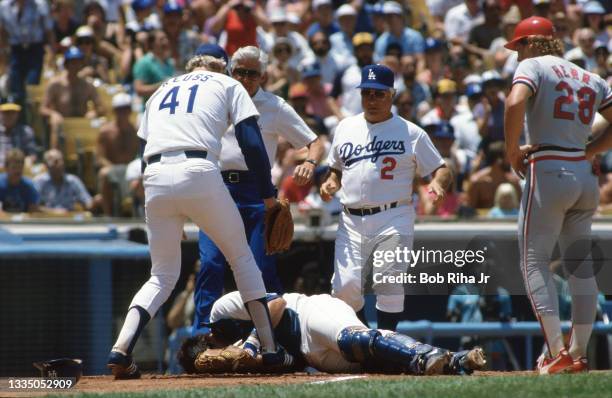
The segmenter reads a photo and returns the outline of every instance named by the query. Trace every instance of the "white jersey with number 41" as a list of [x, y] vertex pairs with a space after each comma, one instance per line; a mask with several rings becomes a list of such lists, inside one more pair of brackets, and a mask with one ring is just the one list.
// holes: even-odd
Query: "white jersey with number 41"
[[518, 83], [525, 84], [533, 91], [533, 95], [527, 103], [527, 143], [532, 144], [544, 144], [583, 149], [590, 134], [595, 113], [612, 105], [612, 90], [604, 79], [593, 73], [587, 71], [564, 59], [551, 55], [547, 55], [524, 60], [519, 64], [513, 79], [513, 85]]

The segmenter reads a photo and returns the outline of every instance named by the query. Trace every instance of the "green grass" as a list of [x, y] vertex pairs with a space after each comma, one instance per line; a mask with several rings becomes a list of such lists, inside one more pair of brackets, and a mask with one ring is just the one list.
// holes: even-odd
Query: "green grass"
[[478, 398], [476, 397], [495, 398], [501, 397], [542, 398], [552, 397], [556, 398], [607, 397], [612, 396], [612, 373], [590, 373], [588, 374], [548, 376], [545, 377], [525, 376], [453, 377], [429, 377], [398, 379], [361, 379], [315, 385], [302, 384], [250, 386], [222, 388], [205, 388], [186, 390], [154, 391], [143, 393], [85, 394], [75, 395], [86, 397], [154, 397], [173, 398], [177, 397], [254, 398], [264, 397], [293, 398], [311, 397], [322, 398], [351, 398], [366, 397], [370, 398], [407, 397]]

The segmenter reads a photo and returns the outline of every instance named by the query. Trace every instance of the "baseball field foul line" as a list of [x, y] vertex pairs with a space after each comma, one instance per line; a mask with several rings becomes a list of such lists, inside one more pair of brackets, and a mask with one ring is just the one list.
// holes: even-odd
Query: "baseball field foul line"
[[363, 375], [354, 375], [352, 376], [342, 376], [333, 378], [328, 380], [324, 380], [316, 381], [308, 383], [309, 384], [325, 384], [335, 382], [343, 381], [361, 378], [365, 378], [367, 376]]

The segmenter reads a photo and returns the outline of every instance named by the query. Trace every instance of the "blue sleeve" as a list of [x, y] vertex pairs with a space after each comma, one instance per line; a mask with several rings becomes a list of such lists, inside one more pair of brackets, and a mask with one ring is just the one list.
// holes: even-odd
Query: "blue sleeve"
[[259, 183], [261, 198], [269, 198], [275, 196], [275, 189], [272, 183], [271, 172], [271, 167], [263, 141], [260, 130], [258, 126], [256, 117], [253, 116], [243, 120], [235, 125], [235, 135], [245, 159], [248, 169], [255, 175]]
[[31, 204], [39, 204], [40, 196], [33, 183], [30, 179], [24, 178], [23, 180], [26, 188], [24, 193], [25, 193], [27, 204], [26, 208], [27, 207]]

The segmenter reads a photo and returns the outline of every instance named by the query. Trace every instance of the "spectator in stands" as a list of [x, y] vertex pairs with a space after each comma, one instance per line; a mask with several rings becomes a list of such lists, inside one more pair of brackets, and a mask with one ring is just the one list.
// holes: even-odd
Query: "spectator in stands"
[[90, 26], [85, 25], [78, 28], [76, 32], [76, 45], [84, 55], [82, 68], [79, 72], [79, 77], [84, 78], [89, 78], [100, 79], [102, 82], [109, 83], [109, 68], [107, 59], [96, 54], [94, 51], [95, 46], [96, 46], [94, 33]]
[[490, 144], [486, 153], [486, 162], [488, 166], [476, 172], [471, 176], [468, 190], [468, 200], [469, 206], [475, 209], [487, 209], [493, 207], [495, 203], [494, 196], [498, 186], [503, 183], [510, 183], [515, 189], [517, 196], [520, 196], [521, 190], [519, 184], [519, 179], [512, 171], [504, 151], [504, 143], [500, 141]]
[[593, 72], [597, 65], [595, 58], [595, 32], [590, 28], [580, 28], [575, 34], [578, 46], [565, 53], [564, 58], [573, 62], [577, 60], [582, 62], [584, 69]]
[[332, 51], [336, 56], [348, 58], [353, 54], [353, 48], [352, 39], [355, 33], [355, 28], [357, 21], [357, 12], [353, 6], [349, 4], [342, 4], [337, 10], [335, 14], [336, 19], [340, 28], [339, 32], [333, 33], [330, 37]]
[[429, 102], [431, 99], [431, 94], [428, 86], [416, 80], [417, 68], [417, 58], [413, 55], [403, 55], [400, 60], [401, 70], [401, 79], [397, 79], [400, 83], [398, 90], [398, 92], [409, 91], [413, 100], [412, 115], [409, 120], [416, 118], [417, 114], [417, 109], [422, 109], [429, 110]]
[[95, 87], [90, 83], [77, 75], [83, 64], [84, 54], [76, 47], [70, 47], [64, 54], [64, 71], [49, 82], [44, 95], [40, 110], [41, 115], [47, 118], [50, 126], [50, 148], [58, 148], [61, 127], [65, 117], [85, 117], [92, 118], [102, 116], [105, 111]]
[[141, 159], [137, 158], [128, 164], [126, 169], [125, 178], [127, 184], [129, 196], [131, 197], [132, 203], [132, 213], [133, 217], [142, 218], [145, 216], [144, 207], [144, 189], [141, 166]]
[[426, 127], [424, 126], [438, 125], [442, 123], [449, 123], [451, 118], [457, 114], [458, 114], [457, 105], [457, 85], [455, 81], [448, 79], [443, 79], [437, 82], [435, 93], [435, 107], [423, 116], [420, 120], [420, 125]]
[[[52, 5], [53, 27], [56, 40], [56, 44], [60, 42], [66, 37], [71, 38], [75, 33], [79, 25], [77, 21], [74, 17], [74, 10], [73, 12], [74, 5], [72, 0], [55, 0]], [[59, 52], [59, 46], [56, 46], [56, 52]]]
[[177, 70], [183, 71], [188, 60], [192, 57], [200, 43], [200, 39], [195, 31], [183, 28], [183, 8], [176, 1], [167, 1], [163, 8], [163, 17], [162, 21], [163, 29], [167, 35], [169, 40], [172, 57]]
[[299, 81], [299, 73], [297, 69], [289, 63], [293, 50], [291, 43], [287, 38], [279, 37], [276, 40], [272, 48], [272, 56], [271, 61], [267, 67], [267, 71], [268, 77], [266, 85], [266, 90], [274, 93], [286, 99], [290, 85]]
[[473, 27], [484, 22], [483, 14], [478, 0], [464, 0], [463, 4], [456, 5], [447, 12], [444, 19], [444, 28], [446, 38], [452, 42], [457, 43], [464, 43], [468, 41], [469, 34]]
[[516, 58], [516, 52], [506, 49], [504, 46], [507, 42], [513, 38], [516, 25], [521, 21], [520, 16], [518, 13], [518, 8], [513, 7], [502, 17], [501, 26], [502, 35], [493, 39], [489, 48], [489, 53], [493, 58], [493, 69], [500, 71], [506, 78], [508, 73], [507, 74], [504, 70], [507, 60], [511, 57]]
[[47, 1], [39, 0], [18, 0], [10, 1], [0, 1], [0, 49], [4, 49], [6, 45], [10, 45], [10, 92], [20, 104], [25, 100], [25, 84], [39, 85], [43, 66], [45, 51], [45, 43], [49, 45], [49, 53], [52, 60], [55, 53], [56, 42], [53, 27], [53, 23]]
[[307, 59], [303, 62], [316, 62], [321, 66], [322, 80], [323, 84], [333, 84], [336, 75], [348, 66], [350, 61], [337, 57], [335, 53], [330, 52], [331, 48], [331, 44], [328, 38], [323, 31], [318, 31], [309, 37], [309, 45], [316, 58], [314, 59]]
[[352, 64], [337, 76], [331, 93], [331, 97], [335, 98], [344, 116], [351, 116], [362, 112], [361, 100], [358, 86], [361, 79], [361, 72], [362, 68], [373, 63], [374, 41], [372, 34], [365, 32], [359, 32], [353, 38], [354, 55], [357, 61], [356, 63]]
[[81, 180], [77, 176], [65, 173], [65, 166], [62, 153], [56, 149], [52, 149], [45, 152], [44, 157], [44, 162], [47, 169], [47, 172], [34, 178], [34, 184], [40, 195], [40, 205], [42, 211], [57, 214], [64, 214], [70, 211], [75, 211], [90, 210], [92, 206], [92, 199]]
[[286, 38], [291, 45], [293, 51], [288, 63], [294, 67], [298, 67], [305, 58], [314, 58], [307, 41], [299, 32], [293, 31], [291, 32], [287, 12], [282, 8], [278, 8], [272, 12], [269, 19], [272, 25], [272, 30], [267, 39], [267, 46], [272, 47], [275, 42], [280, 38]]
[[550, 19], [551, 9], [552, 9], [551, 4], [551, 0], [533, 0], [533, 16], [537, 16], [545, 18]]
[[425, 67], [420, 73], [417, 71], [418, 75], [417, 80], [423, 83], [431, 86], [435, 86], [436, 82], [443, 78], [444, 78], [445, 68], [444, 58], [446, 45], [443, 41], [429, 37], [425, 41], [424, 53], [425, 63]]
[[131, 0], [131, 10], [133, 12], [126, 15], [126, 26], [130, 29], [136, 32], [141, 31], [148, 31], [161, 29], [161, 23], [158, 15], [155, 11], [155, 0]]
[[308, 103], [307, 107], [308, 111], [323, 119], [326, 125], [331, 131], [338, 122], [343, 116], [339, 108], [333, 99], [329, 94], [331, 91], [331, 85], [324, 85], [321, 80], [321, 70], [318, 63], [313, 63], [309, 64], [304, 64], [301, 70], [302, 81], [305, 85], [308, 96]]
[[33, 183], [29, 178], [23, 177], [24, 159], [24, 155], [22, 151], [18, 149], [12, 149], [7, 153], [5, 161], [5, 173], [0, 174], [0, 199], [1, 207], [0, 212], [15, 213], [34, 212], [39, 211], [39, 195]]
[[484, 22], [473, 27], [469, 34], [468, 43], [474, 45], [483, 51], [483, 52], [489, 49], [494, 39], [502, 36], [502, 32], [500, 28], [501, 16], [501, 6], [497, 0], [485, 0], [482, 4], [483, 6]]
[[166, 33], [160, 30], [149, 31], [148, 40], [149, 52], [135, 63], [133, 68], [134, 86], [134, 91], [143, 98], [143, 105], [148, 99], [166, 79], [174, 75], [174, 64], [170, 55], [169, 41]]
[[394, 105], [396, 109], [397, 115], [411, 122], [416, 123], [415, 114], [415, 109], [413, 97], [411, 91], [405, 90], [397, 95], [394, 100]]
[[602, 78], [607, 79], [612, 75], [612, 61], [610, 58], [610, 52], [605, 44], [601, 44], [596, 47], [595, 52], [595, 57], [597, 65], [593, 72], [601, 76]]
[[288, 95], [289, 102], [292, 107], [311, 129], [314, 132], [319, 136], [327, 136], [329, 132], [322, 119], [319, 117], [307, 111], [308, 95], [306, 86], [303, 83], [299, 82], [290, 87]]
[[570, 36], [570, 32], [569, 23], [567, 16], [564, 12], [558, 12], [553, 15], [552, 19], [555, 29], [555, 38], [561, 40], [564, 46], [564, 51], [567, 52], [574, 48], [575, 46]]
[[[125, 177], [127, 165], [136, 157], [139, 146], [139, 141], [136, 134], [137, 130], [130, 120], [131, 115], [132, 99], [128, 94], [118, 93], [112, 98], [112, 103], [115, 119], [101, 127], [96, 149], [96, 160], [100, 168], [98, 176], [100, 191], [97, 201], [101, 201], [104, 214], [108, 216], [116, 215], [124, 198], [128, 196], [128, 189]], [[120, 199], [117, 207], [114, 206], [116, 197]]]
[[606, 10], [599, 1], [587, 1], [582, 7], [582, 12], [584, 16], [583, 26], [589, 27], [594, 31], [597, 41], [606, 45], [607, 45], [610, 39], [610, 36], [606, 28], [606, 24], [604, 18], [606, 14]]
[[454, 130], [451, 124], [445, 120], [441, 120], [434, 124], [424, 125], [424, 129], [428, 134], [432, 142], [440, 154], [444, 158], [452, 158], [452, 151], [454, 140], [455, 142]]
[[[481, 141], [481, 137], [479, 131], [477, 122], [473, 112], [474, 107], [479, 104], [482, 98], [482, 87], [480, 82], [475, 82], [467, 85], [466, 92], [468, 107], [468, 111], [458, 113], [450, 119], [450, 124], [454, 127], [455, 143], [454, 154], [458, 169], [457, 177], [461, 178], [470, 174], [472, 161], [476, 158]], [[461, 179], [458, 186], [461, 190]]]
[[414, 55], [417, 60], [417, 70], [421, 70], [425, 67], [424, 52], [425, 44], [422, 35], [414, 29], [406, 26], [403, 9], [401, 5], [394, 1], [386, 1], [383, 6], [383, 10], [389, 31], [385, 32], [376, 39], [374, 58], [377, 61], [382, 59], [386, 53], [390, 44], [395, 43], [400, 46], [402, 55]]
[[26, 166], [29, 167], [36, 161], [38, 147], [35, 141], [34, 132], [32, 128], [19, 122], [20, 114], [22, 107], [14, 101], [10, 100], [0, 105], [0, 169], [3, 169], [5, 165], [5, 157], [11, 149], [19, 149], [24, 153]]
[[268, 19], [260, 5], [256, 2], [251, 0], [230, 0], [219, 8], [211, 23], [210, 29], [213, 34], [218, 35], [225, 30], [226, 36], [225, 50], [230, 57], [239, 48], [246, 46], [257, 46], [257, 25], [262, 26], [266, 31], [269, 27], [269, 23]]
[[106, 15], [106, 10], [96, 1], [89, 1], [83, 9], [83, 20], [93, 31], [95, 39], [95, 46], [94, 51], [100, 56], [105, 58], [109, 64], [120, 58], [121, 53], [118, 47], [124, 43], [124, 38], [125, 34], [123, 28], [119, 29], [115, 32], [109, 32]]
[[334, 18], [334, 14], [332, 2], [331, 0], [312, 0], [312, 6], [314, 22], [309, 27], [306, 33], [309, 39], [314, 33], [323, 32], [328, 37], [334, 33], [338, 32], [340, 29]]
[[518, 215], [518, 207], [519, 205], [517, 193], [513, 185], [508, 183], [502, 183], [496, 189], [494, 202], [495, 206], [488, 212], [488, 217], [493, 218], [516, 218]]
[[473, 112], [477, 122], [480, 136], [487, 142], [504, 141], [504, 106], [505, 102], [503, 92], [505, 83], [498, 72], [494, 70], [483, 72], [482, 79], [483, 97], [481, 102], [474, 107]]

